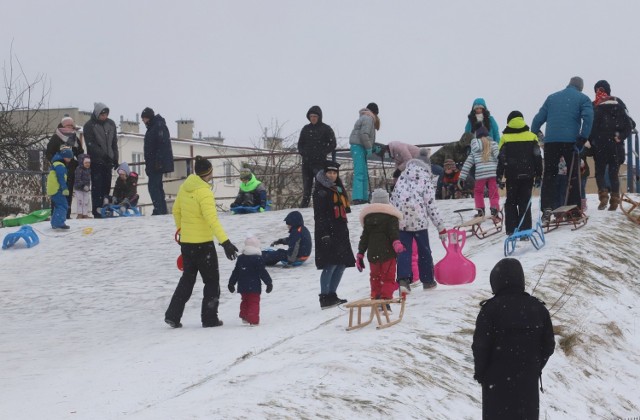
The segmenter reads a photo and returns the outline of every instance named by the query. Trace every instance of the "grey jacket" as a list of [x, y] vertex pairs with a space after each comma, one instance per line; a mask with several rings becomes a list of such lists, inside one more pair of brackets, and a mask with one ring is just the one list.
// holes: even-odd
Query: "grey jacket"
[[359, 111], [359, 117], [355, 124], [350, 136], [349, 141], [350, 144], [359, 145], [363, 146], [364, 148], [368, 150], [372, 149], [376, 136], [376, 132], [374, 123], [375, 119], [375, 115], [371, 111], [366, 108], [364, 108]]
[[93, 164], [112, 166], [119, 164], [119, 156], [117, 140], [117, 130], [115, 122], [108, 118], [104, 121], [100, 121], [98, 117], [102, 111], [108, 107], [102, 103], [96, 103], [90, 120], [84, 126], [83, 131], [88, 153], [91, 156]]

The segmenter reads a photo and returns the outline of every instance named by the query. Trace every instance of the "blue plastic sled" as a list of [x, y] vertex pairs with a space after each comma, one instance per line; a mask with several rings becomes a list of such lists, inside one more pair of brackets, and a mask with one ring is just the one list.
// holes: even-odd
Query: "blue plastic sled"
[[[231, 213], [234, 214], [244, 214], [255, 213], [259, 212], [260, 207], [259, 205], [257, 206], [251, 206], [253, 207], [245, 206], [237, 206], [230, 209]], [[265, 211], [269, 211], [271, 206], [270, 207], [271, 202], [267, 200], [267, 204], [265, 210]]]
[[27, 225], [28, 226], [22, 226], [17, 232], [7, 234], [4, 239], [2, 249], [7, 249], [11, 247], [21, 238], [25, 240], [27, 248], [31, 248], [39, 243], [39, 238], [35, 232], [32, 227]]
[[101, 214], [103, 218], [118, 217], [124, 217], [141, 216], [140, 209], [136, 206], [131, 206], [122, 211], [122, 206], [115, 204], [109, 204], [101, 207]]

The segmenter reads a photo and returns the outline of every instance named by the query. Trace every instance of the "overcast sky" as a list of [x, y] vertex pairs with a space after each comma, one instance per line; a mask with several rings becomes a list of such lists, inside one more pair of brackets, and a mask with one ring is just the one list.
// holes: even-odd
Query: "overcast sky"
[[635, 119], [640, 120], [639, 76], [640, 4], [637, 0], [598, 1], [594, 0], [478, 1], [285, 0], [217, 1], [53, 1], [3, 0], [1, 9], [0, 60], [7, 66], [11, 45], [29, 78], [43, 73], [52, 87], [48, 105], [92, 110], [94, 101], [104, 102], [111, 108], [111, 117], [118, 123], [121, 115], [132, 121], [147, 105], [166, 118], [173, 136], [176, 132], [175, 120], [183, 118], [195, 120], [195, 134], [216, 135], [219, 130], [231, 145], [250, 145], [257, 142], [263, 127], [283, 126], [281, 134], [297, 136], [310, 106], [320, 105], [325, 119], [345, 145], [360, 108], [373, 101], [379, 105], [381, 122], [378, 140], [385, 143], [394, 139], [415, 144], [459, 140], [474, 98], [483, 97], [503, 130], [509, 111], [519, 109], [529, 124], [547, 95], [565, 87], [573, 75], [584, 77], [586, 94], [592, 99], [594, 82], [607, 78], [614, 94], [623, 98]]

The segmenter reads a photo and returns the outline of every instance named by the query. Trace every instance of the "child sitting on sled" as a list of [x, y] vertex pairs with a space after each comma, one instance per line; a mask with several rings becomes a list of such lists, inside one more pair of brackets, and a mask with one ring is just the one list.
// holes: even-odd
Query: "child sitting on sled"
[[458, 184], [458, 181], [460, 177], [460, 171], [453, 160], [454, 159], [446, 159], [444, 162], [444, 173], [442, 179], [442, 199], [461, 198], [462, 194]]
[[242, 296], [239, 316], [243, 322], [252, 325], [258, 325], [260, 320], [260, 297], [262, 289], [261, 284], [263, 281], [266, 285], [266, 293], [270, 293], [273, 287], [271, 278], [265, 267], [264, 261], [261, 255], [261, 248], [259, 240], [252, 236], [245, 239], [245, 247], [242, 253], [238, 256], [236, 264], [228, 283], [228, 290], [233, 294], [236, 290], [235, 284], [238, 284], [237, 290]]
[[284, 220], [287, 226], [289, 233], [288, 237], [276, 240], [270, 245], [273, 247], [277, 245], [287, 245], [289, 249], [273, 249], [262, 251], [263, 258], [267, 266], [275, 266], [279, 261], [288, 266], [300, 265], [309, 258], [312, 248], [311, 236], [309, 231], [304, 225], [303, 215], [298, 211], [293, 211], [288, 214]]
[[110, 197], [105, 197], [104, 204], [106, 206], [110, 204], [116, 205], [120, 205], [123, 211], [136, 206], [139, 198], [137, 192], [138, 174], [131, 171], [127, 163], [123, 162], [117, 169], [118, 176], [113, 191], [113, 195]]
[[356, 259], [356, 267], [361, 273], [365, 267], [364, 260], [365, 251], [367, 255], [367, 259], [370, 265], [370, 290], [371, 299], [391, 299], [398, 286], [396, 282], [396, 261], [397, 255], [406, 250], [400, 241], [399, 222], [403, 215], [393, 206], [389, 202], [389, 195], [384, 189], [376, 189], [372, 194], [371, 203], [360, 212], [360, 222], [363, 228], [358, 247], [358, 253]]
[[264, 212], [267, 208], [267, 192], [262, 182], [258, 180], [249, 168], [242, 168], [240, 171], [240, 178], [241, 182], [238, 194], [234, 202], [229, 206], [232, 210], [237, 207], [258, 207], [258, 212]]
[[476, 168], [475, 176], [474, 199], [477, 212], [476, 217], [481, 217], [485, 215], [484, 195], [485, 187], [488, 187], [491, 217], [497, 217], [499, 209], [499, 197], [498, 188], [496, 180], [496, 173], [498, 158], [498, 146], [496, 142], [489, 137], [489, 133], [487, 129], [484, 125], [480, 125], [475, 134], [475, 138], [471, 140], [470, 146], [471, 151], [464, 164], [458, 182], [458, 187], [462, 190], [462, 184], [467, 178], [472, 167]]

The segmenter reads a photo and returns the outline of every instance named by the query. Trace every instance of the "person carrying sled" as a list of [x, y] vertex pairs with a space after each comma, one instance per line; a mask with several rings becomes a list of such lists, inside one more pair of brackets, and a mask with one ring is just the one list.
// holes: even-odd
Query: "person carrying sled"
[[304, 224], [303, 215], [298, 211], [293, 211], [288, 214], [284, 220], [287, 226], [289, 233], [288, 237], [279, 239], [270, 244], [272, 247], [279, 245], [287, 245], [288, 249], [267, 250], [262, 252], [262, 256], [267, 266], [275, 266], [278, 262], [282, 262], [286, 265], [298, 265], [303, 263], [308, 259], [312, 249], [311, 234]]
[[245, 246], [243, 252], [238, 256], [234, 270], [233, 270], [228, 283], [228, 289], [231, 293], [235, 293], [237, 283], [237, 292], [241, 294], [241, 300], [239, 316], [244, 323], [254, 326], [258, 325], [260, 321], [260, 304], [262, 287], [260, 283], [264, 282], [266, 286], [266, 294], [271, 293], [273, 287], [272, 280], [265, 266], [265, 263], [261, 255], [261, 246], [259, 240], [252, 236], [245, 239]]
[[315, 229], [314, 233], [315, 249], [315, 261], [317, 269], [322, 271], [320, 278], [320, 289], [319, 300], [321, 309], [327, 309], [347, 302], [347, 300], [337, 297], [337, 290], [346, 267], [355, 267], [355, 260], [351, 246], [348, 226], [347, 215], [350, 211], [348, 197], [342, 181], [339, 176], [339, 163], [332, 161], [326, 161], [324, 169], [318, 172], [314, 189], [313, 198]]
[[471, 152], [464, 164], [457, 183], [459, 189], [463, 191], [463, 184], [469, 174], [470, 169], [475, 166], [475, 175], [474, 198], [475, 204], [477, 211], [476, 217], [481, 217], [485, 215], [484, 197], [485, 185], [488, 189], [490, 205], [490, 212], [492, 217], [497, 217], [499, 210], [499, 195], [496, 180], [496, 173], [498, 154], [498, 146], [496, 142], [488, 136], [489, 133], [485, 126], [480, 125], [476, 131], [475, 137], [471, 142]]
[[521, 112], [514, 110], [508, 115], [507, 124], [499, 143], [499, 155], [496, 176], [497, 183], [504, 189], [503, 177], [506, 177], [506, 200], [504, 205], [505, 231], [508, 236], [513, 233], [522, 219], [521, 230], [532, 229], [531, 207], [529, 203], [532, 193], [533, 186], [539, 187], [543, 170], [542, 158], [537, 136], [529, 130]]
[[482, 419], [539, 419], [539, 404], [538, 381], [548, 360], [553, 353], [555, 345], [553, 327], [549, 312], [543, 302], [525, 292], [525, 276], [520, 262], [512, 258], [504, 258], [497, 263], [490, 273], [490, 283], [494, 297], [480, 303], [481, 308], [476, 321], [472, 347], [474, 362], [474, 379], [482, 385]]
[[[423, 159], [412, 159], [407, 163], [406, 168], [399, 177], [391, 197], [391, 202], [401, 213], [403, 217], [399, 220], [400, 240], [405, 250], [398, 255], [397, 266], [398, 283], [402, 292], [407, 293], [411, 291], [410, 285], [412, 281], [412, 243], [415, 238], [417, 246], [419, 275], [424, 290], [435, 288], [437, 284], [434, 279], [433, 272], [434, 267], [430, 248], [428, 231], [429, 219], [437, 226], [439, 236], [441, 240], [446, 240], [447, 232], [437, 207], [435, 197], [435, 191], [429, 166]], [[426, 159], [427, 155], [420, 155]]]
[[310, 123], [304, 126], [301, 131], [297, 146], [298, 151], [302, 158], [302, 168], [303, 196], [300, 204], [300, 208], [308, 208], [310, 201], [314, 182], [317, 172], [321, 170], [329, 154], [335, 154], [336, 144], [336, 139], [333, 129], [322, 121], [322, 111], [320, 107], [316, 105], [311, 107], [307, 112], [306, 116]]
[[370, 268], [370, 291], [371, 299], [392, 299], [394, 291], [398, 288], [396, 281], [396, 259], [398, 254], [406, 250], [400, 241], [399, 224], [402, 215], [389, 201], [389, 195], [384, 189], [376, 189], [372, 194], [372, 203], [366, 206], [360, 213], [360, 222], [363, 228], [358, 247], [358, 253], [356, 257], [356, 267], [361, 273], [365, 267], [364, 260], [366, 252]]
[[267, 192], [262, 182], [257, 179], [250, 169], [245, 167], [240, 170], [240, 178], [241, 182], [238, 194], [234, 202], [229, 206], [232, 210], [237, 207], [259, 207], [258, 212], [265, 212], [267, 205]]
[[69, 147], [64, 147], [52, 157], [52, 165], [47, 178], [47, 193], [51, 198], [52, 203], [54, 203], [51, 219], [51, 225], [53, 229], [67, 229], [71, 228], [65, 222], [67, 218], [67, 212], [69, 204], [66, 197], [70, 194], [67, 182], [67, 165], [73, 158], [73, 150]]
[[195, 157], [194, 174], [190, 174], [180, 187], [172, 209], [175, 224], [180, 233], [180, 244], [184, 270], [165, 314], [165, 322], [173, 328], [180, 328], [185, 305], [191, 296], [198, 272], [201, 276], [204, 284], [201, 312], [202, 328], [223, 326], [218, 314], [220, 291], [218, 261], [213, 238], [214, 236], [223, 248], [226, 256], [230, 261], [236, 258], [238, 249], [231, 243], [218, 219], [214, 196], [209, 183], [212, 179], [212, 164], [200, 155]]

